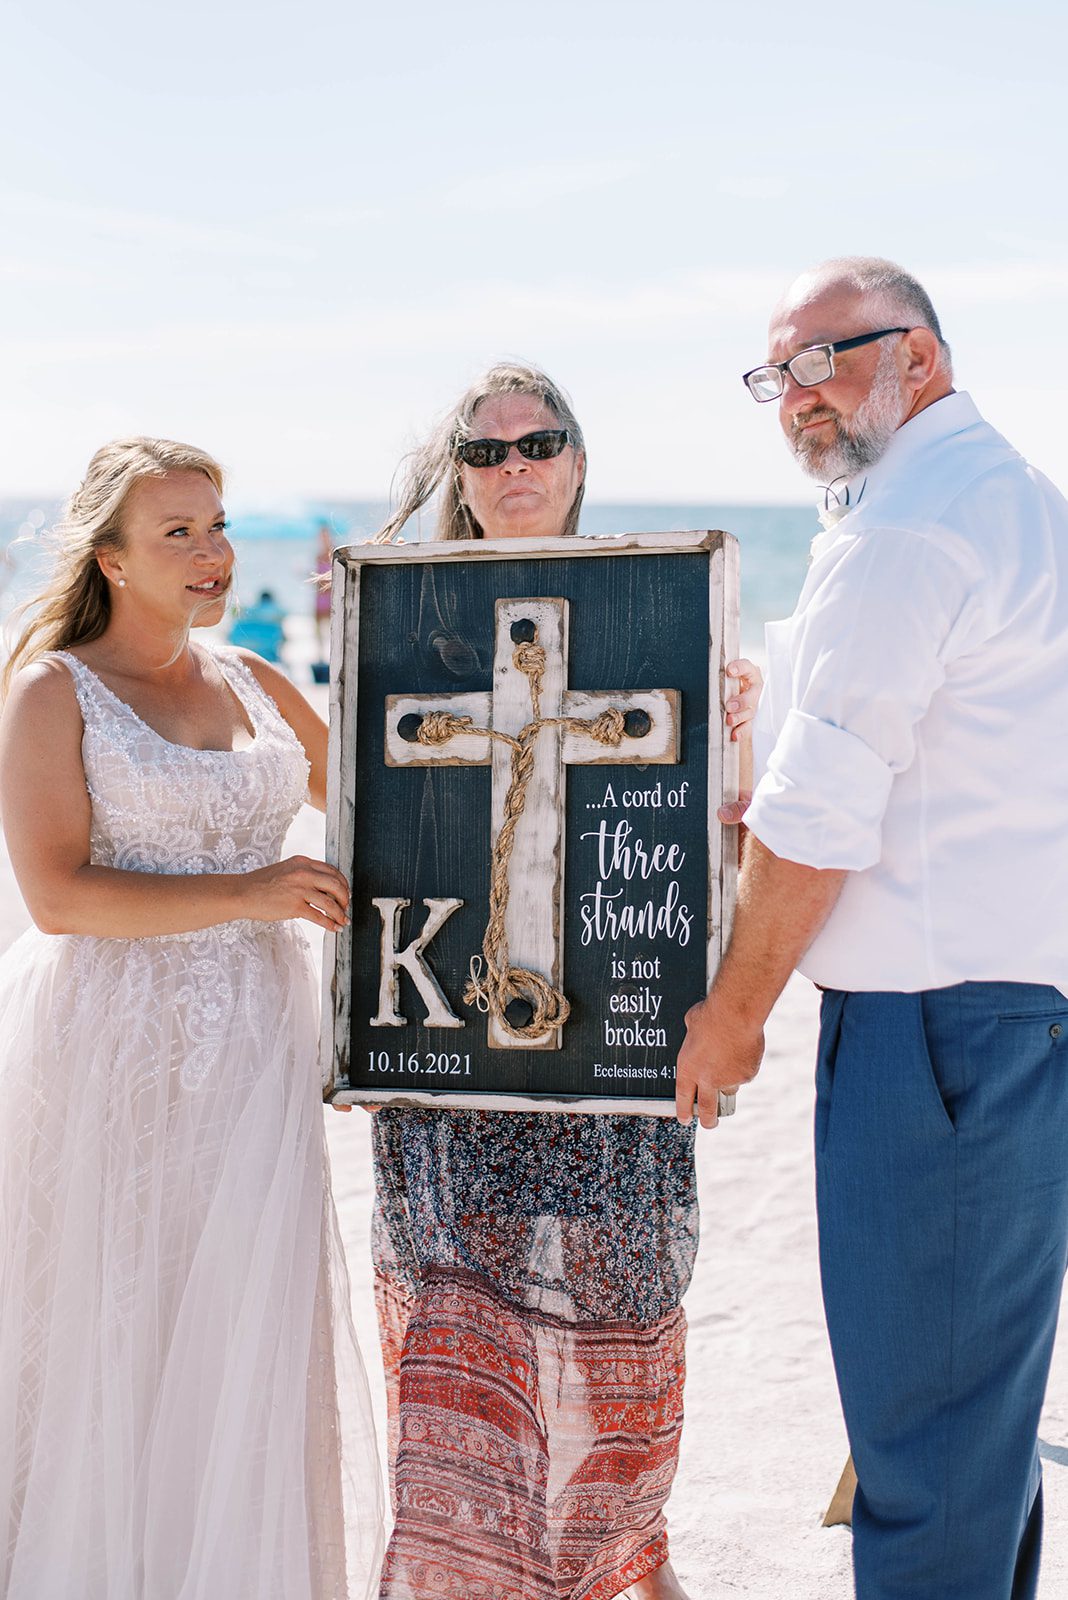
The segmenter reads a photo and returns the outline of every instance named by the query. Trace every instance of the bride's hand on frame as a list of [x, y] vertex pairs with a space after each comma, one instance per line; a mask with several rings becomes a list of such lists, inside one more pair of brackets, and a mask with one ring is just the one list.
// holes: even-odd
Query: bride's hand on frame
[[254, 920], [273, 921], [304, 919], [329, 932], [336, 933], [348, 925], [349, 886], [342, 873], [325, 862], [299, 855], [248, 873], [244, 879], [245, 915]]

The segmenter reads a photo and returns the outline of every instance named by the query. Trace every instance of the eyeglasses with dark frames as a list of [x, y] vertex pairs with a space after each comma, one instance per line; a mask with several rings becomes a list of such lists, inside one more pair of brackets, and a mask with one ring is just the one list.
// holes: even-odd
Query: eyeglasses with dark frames
[[488, 438], [468, 440], [457, 444], [457, 455], [466, 465], [478, 469], [497, 466], [504, 464], [513, 446], [525, 460], [540, 461], [551, 459], [559, 455], [572, 440], [568, 429], [551, 430], [544, 429], [529, 433], [513, 441]]
[[784, 390], [786, 372], [800, 387], [811, 387], [830, 380], [835, 372], [834, 354], [860, 347], [891, 335], [909, 332], [909, 328], [898, 327], [875, 331], [830, 343], [812, 346], [801, 351], [782, 363], [767, 363], [745, 373], [742, 380], [757, 403], [765, 403], [779, 398]]

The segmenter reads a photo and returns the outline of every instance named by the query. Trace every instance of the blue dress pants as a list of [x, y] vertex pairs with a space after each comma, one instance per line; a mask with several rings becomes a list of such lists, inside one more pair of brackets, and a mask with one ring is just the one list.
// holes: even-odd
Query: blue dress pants
[[821, 1271], [828, 1326], [858, 1484], [853, 1517], [857, 1600], [1030, 1600], [1036, 1593], [1041, 1535], [1041, 1499], [1037, 1436], [1068, 1252], [1068, 998], [1052, 987], [1013, 983], [968, 983], [922, 993], [824, 993], [817, 1077], [816, 1142]]

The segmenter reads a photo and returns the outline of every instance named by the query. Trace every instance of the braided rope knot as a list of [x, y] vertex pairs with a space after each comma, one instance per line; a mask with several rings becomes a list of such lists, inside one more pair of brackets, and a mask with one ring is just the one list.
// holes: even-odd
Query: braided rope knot
[[[563, 1025], [570, 1015], [570, 1005], [566, 997], [542, 975], [529, 969], [509, 966], [502, 969], [486, 956], [486, 976], [482, 975], [483, 959], [476, 956], [471, 959], [468, 983], [463, 994], [464, 1004], [475, 1006], [484, 1013], [491, 1013], [500, 1027], [511, 1037], [522, 1040], [538, 1038], [549, 1029]], [[514, 1026], [505, 1015], [509, 1003], [516, 998], [527, 999], [534, 1010], [529, 1023], [520, 1027]]]
[[624, 713], [616, 707], [610, 707], [590, 722], [588, 729], [589, 736], [598, 742], [614, 748], [619, 746], [624, 736], [625, 730]]
[[546, 665], [545, 649], [536, 642], [519, 642], [513, 653], [513, 665], [521, 672], [528, 676], [539, 680], [537, 687], [540, 688], [540, 680]]
[[[535, 641], [517, 643], [512, 659], [513, 666], [529, 678], [533, 723], [539, 725], [541, 714], [540, 701], [541, 685], [546, 663], [545, 649]], [[520, 736], [521, 739], [528, 730], [524, 729]]]
[[417, 734], [418, 742], [428, 746], [438, 746], [446, 743], [454, 736], [474, 731], [472, 719], [468, 716], [457, 716], [449, 712], [432, 711], [425, 714]]

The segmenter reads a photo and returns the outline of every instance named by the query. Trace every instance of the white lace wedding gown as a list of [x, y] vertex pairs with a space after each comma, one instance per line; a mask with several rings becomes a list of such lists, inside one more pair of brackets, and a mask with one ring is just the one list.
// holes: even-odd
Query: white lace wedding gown
[[[380, 1507], [370, 1408], [351, 1323], [347, 1282], [329, 1189], [316, 1055], [317, 997], [306, 942], [295, 924], [237, 921], [189, 934], [131, 939], [25, 934], [0, 962], [0, 1519], [0, 1594], [7, 1600], [339, 1600], [367, 1594], [377, 1565]], [[92, 806], [92, 860], [128, 870], [175, 873], [242, 872], [277, 860], [287, 827], [305, 797], [308, 769], [300, 746], [272, 702], [237, 656], [220, 649], [215, 658], [254, 726], [255, 741], [237, 752], [195, 751], [159, 737], [75, 658], [66, 654], [84, 721], [83, 757]]]

